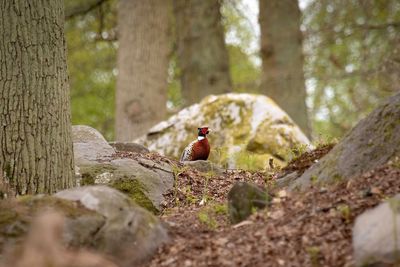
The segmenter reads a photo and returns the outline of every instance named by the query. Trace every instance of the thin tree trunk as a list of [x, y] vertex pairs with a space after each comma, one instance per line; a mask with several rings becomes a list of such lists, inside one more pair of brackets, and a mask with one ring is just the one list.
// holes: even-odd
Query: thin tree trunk
[[23, 1], [0, 0], [0, 134], [0, 170], [17, 194], [50, 193], [75, 185], [70, 116], [70, 104], [66, 60], [66, 49], [64, 35], [64, 4], [62, 0]]
[[120, 141], [131, 141], [143, 134], [152, 126], [165, 118], [166, 112], [167, 90], [167, 73], [169, 61], [168, 57], [170, 49], [168, 34], [170, 11], [170, 0], [120, 0], [118, 10], [118, 28], [119, 38], [118, 61], [118, 74], [116, 98], [116, 139]]
[[189, 105], [197, 102], [207, 95], [227, 93], [231, 91], [232, 85], [229, 69], [229, 61], [228, 54], [224, 39], [224, 31], [221, 23], [220, 0], [174, 0], [174, 10], [176, 21], [177, 47], [178, 64], [181, 70], [181, 80], [183, 100], [185, 105]]
[[288, 114], [309, 137], [310, 131], [307, 113], [305, 83], [303, 69], [302, 36], [300, 29], [301, 15], [297, 0], [259, 0], [259, 20], [261, 31], [261, 46], [262, 68], [261, 91], [273, 99], [281, 108], [285, 110]]

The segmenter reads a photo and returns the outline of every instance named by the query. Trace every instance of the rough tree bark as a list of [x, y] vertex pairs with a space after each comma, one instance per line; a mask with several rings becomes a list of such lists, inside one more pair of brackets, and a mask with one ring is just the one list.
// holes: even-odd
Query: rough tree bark
[[50, 193], [75, 185], [70, 116], [70, 104], [66, 60], [66, 49], [64, 35], [64, 4], [62, 0], [20, 1], [0, 0], [0, 140], [0, 170], [17, 194]]
[[281, 108], [285, 110], [292, 119], [296, 122], [306, 135], [310, 136], [310, 130], [305, 100], [306, 98], [305, 83], [303, 69], [302, 36], [300, 29], [301, 15], [297, 0], [259, 0], [259, 22], [261, 30], [261, 49], [262, 67], [261, 92], [272, 98]]
[[118, 10], [118, 34], [119, 38], [118, 61], [118, 74], [116, 98], [116, 140], [121, 141], [131, 141], [145, 133], [152, 126], [163, 119], [166, 113], [167, 89], [167, 69], [168, 71], [170, 45], [168, 35], [171, 5], [169, 0], [120, 0]]
[[221, 15], [220, 11], [221, 1], [217, 0], [174, 0], [174, 12], [176, 21], [177, 49], [178, 65], [181, 70], [181, 76], [182, 94], [185, 106], [198, 102], [204, 97], [211, 94], [220, 94], [230, 92], [232, 85], [229, 69], [229, 61], [228, 54], [224, 39], [224, 31], [221, 22]]
[[292, 188], [300, 187], [305, 188], [315, 182], [328, 182], [346, 179], [381, 166], [391, 160], [399, 160], [400, 154], [400, 93], [388, 99], [384, 104], [383, 104], [362, 120], [346, 135], [341, 142], [334, 147], [330, 152], [308, 170], [292, 184]]

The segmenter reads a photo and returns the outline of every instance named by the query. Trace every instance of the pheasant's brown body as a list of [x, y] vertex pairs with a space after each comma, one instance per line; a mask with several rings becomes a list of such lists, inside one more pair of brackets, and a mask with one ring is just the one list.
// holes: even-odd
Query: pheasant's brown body
[[[210, 146], [208, 140], [206, 136], [206, 133], [208, 133], [208, 129], [204, 134], [200, 135], [199, 133], [200, 138], [190, 143], [184, 150], [181, 157], [180, 161], [188, 161], [203, 160], [207, 160], [209, 156], [210, 152]], [[199, 130], [201, 129], [205, 129], [203, 128], [199, 128]]]

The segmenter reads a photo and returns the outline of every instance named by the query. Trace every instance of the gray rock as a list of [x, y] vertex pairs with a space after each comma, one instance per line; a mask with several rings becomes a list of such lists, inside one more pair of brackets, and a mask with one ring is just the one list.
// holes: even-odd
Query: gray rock
[[310, 168], [298, 179], [291, 185], [291, 188], [306, 188], [315, 182], [322, 183], [338, 181], [356, 176], [383, 165], [399, 156], [400, 156], [400, 93], [388, 98], [385, 102], [372, 112], [364, 119], [359, 122], [331, 151]]
[[209, 161], [202, 160], [198, 160], [196, 161], [185, 161], [182, 163], [186, 166], [188, 166], [197, 170], [204, 173], [211, 172], [215, 173], [216, 175], [220, 175], [224, 173], [224, 169], [223, 169], [217, 165]]
[[141, 206], [153, 212], [157, 212], [161, 210], [161, 204], [164, 199], [163, 194], [173, 187], [174, 179], [171, 167], [165, 163], [157, 163], [143, 158], [133, 159], [126, 158], [124, 159], [115, 159], [108, 162], [93, 162], [80, 166], [80, 170], [82, 177], [81, 185], [109, 185], [123, 192]]
[[62, 191], [52, 196], [42, 195], [22, 197], [14, 201], [0, 201], [0, 256], [7, 248], [11, 248], [23, 241], [32, 224], [33, 218], [44, 211], [56, 212], [65, 218], [62, 235], [62, 240], [64, 244], [75, 249], [84, 248], [106, 254], [121, 266], [135, 266], [153, 254], [160, 245], [168, 240], [167, 232], [157, 217], [139, 206], [117, 190], [104, 186], [93, 186], [70, 189]]
[[158, 213], [161, 209], [161, 204], [164, 199], [163, 194], [173, 187], [174, 179], [172, 168], [167, 163], [151, 161], [139, 154], [134, 159], [128, 158], [119, 159], [111, 156], [116, 152], [96, 130], [87, 126], [75, 126], [73, 129], [74, 136], [75, 162], [78, 168], [77, 176], [81, 185], [109, 185], [125, 193], [138, 204], [153, 212]]
[[297, 171], [296, 171], [289, 173], [284, 176], [280, 177], [276, 179], [276, 183], [277, 187], [283, 187], [288, 186], [294, 182], [299, 176]]
[[142, 153], [147, 153], [150, 151], [146, 147], [140, 144], [131, 142], [109, 142], [110, 145], [117, 151], [129, 152]]
[[355, 224], [353, 230], [353, 246], [355, 262], [357, 266], [388, 266], [400, 262], [400, 193], [393, 198], [372, 209], [368, 210], [356, 218]]
[[228, 194], [228, 209], [231, 222], [235, 224], [240, 222], [244, 220], [254, 212], [255, 210], [264, 208], [270, 201], [270, 197], [267, 192], [264, 191], [259, 187], [257, 185], [245, 182], [236, 182]]
[[74, 149], [74, 154], [75, 162], [81, 163], [99, 160], [106, 160], [110, 158], [115, 152], [115, 148], [111, 147], [101, 134], [95, 129], [91, 127], [83, 125], [72, 126], [72, 134]]
[[[132, 202], [128, 197], [114, 189], [104, 186], [92, 186], [66, 190], [59, 192], [55, 196], [62, 199], [71, 201], [78, 202], [86, 208], [96, 212], [104, 217], [105, 223], [96, 232], [92, 232], [92, 237], [91, 244], [94, 248], [111, 256], [122, 266], [131, 266], [139, 263], [143, 261], [153, 254], [160, 245], [168, 240], [167, 233], [160, 221], [154, 215]], [[67, 227], [67, 231], [73, 239], [81, 228], [72, 231]], [[90, 220], [85, 220], [86, 223], [91, 224]], [[73, 226], [83, 226], [83, 224], [76, 224]], [[83, 232], [87, 235], [87, 229]]]

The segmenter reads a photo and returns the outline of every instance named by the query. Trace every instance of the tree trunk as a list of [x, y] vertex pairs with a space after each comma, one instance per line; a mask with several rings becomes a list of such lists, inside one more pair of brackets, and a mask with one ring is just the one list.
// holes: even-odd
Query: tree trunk
[[232, 86], [229, 68], [229, 61], [228, 54], [224, 39], [224, 31], [221, 23], [220, 0], [174, 0], [174, 10], [176, 21], [177, 47], [178, 65], [181, 70], [181, 80], [183, 101], [185, 105], [189, 105], [198, 102], [204, 97], [211, 94], [220, 94], [230, 92]]
[[50, 193], [75, 185], [72, 143], [71, 135], [69, 90], [66, 63], [66, 49], [64, 37], [64, 4], [62, 0], [22, 1], [0, 0], [0, 123], [0, 168], [7, 181], [17, 194]]
[[307, 112], [306, 102], [306, 95], [303, 68], [302, 39], [302, 35], [300, 30], [301, 14], [297, 0], [259, 0], [259, 20], [261, 31], [261, 48], [262, 68], [261, 91], [270, 97], [296, 122], [306, 135], [310, 136], [310, 131]]
[[385, 164], [391, 160], [395, 161], [399, 161], [400, 153], [400, 93], [388, 99], [384, 104], [383, 104], [362, 120], [346, 135], [341, 142], [334, 147], [331, 151], [302, 175], [292, 186], [292, 188], [299, 187], [305, 188], [316, 182], [332, 182], [353, 177]]
[[118, 74], [116, 98], [116, 140], [121, 141], [131, 141], [145, 133], [151, 126], [164, 119], [166, 112], [167, 90], [167, 69], [168, 71], [170, 45], [168, 36], [170, 9], [170, 0], [120, 0], [118, 10], [118, 30], [119, 38], [118, 61]]

